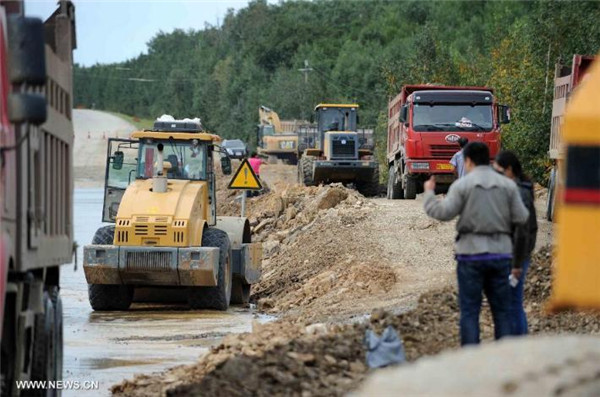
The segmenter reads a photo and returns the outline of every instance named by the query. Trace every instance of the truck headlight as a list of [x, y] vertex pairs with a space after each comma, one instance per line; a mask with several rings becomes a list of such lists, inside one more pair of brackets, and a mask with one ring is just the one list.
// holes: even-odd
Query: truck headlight
[[416, 163], [412, 163], [411, 168], [417, 170], [423, 170], [428, 169], [430, 168], [429, 163], [425, 162], [414, 162]]

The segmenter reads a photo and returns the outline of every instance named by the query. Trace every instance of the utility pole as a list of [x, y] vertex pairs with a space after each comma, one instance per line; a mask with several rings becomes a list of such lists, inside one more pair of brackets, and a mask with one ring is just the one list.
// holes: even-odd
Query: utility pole
[[308, 73], [313, 71], [314, 69], [310, 67], [309, 68], [309, 63], [307, 59], [305, 59], [304, 62], [304, 68], [297, 69], [304, 74], [305, 85], [306, 84], [308, 83]]
[[[309, 66], [309, 62], [306, 58], [304, 61], [304, 68], [301, 68], [297, 70], [304, 74], [304, 78], [305, 86], [302, 95], [302, 103], [305, 104], [307, 95], [308, 75], [308, 74], [314, 70], [314, 69]], [[304, 104], [302, 107], [302, 119], [304, 120], [306, 119], [305, 115]]]

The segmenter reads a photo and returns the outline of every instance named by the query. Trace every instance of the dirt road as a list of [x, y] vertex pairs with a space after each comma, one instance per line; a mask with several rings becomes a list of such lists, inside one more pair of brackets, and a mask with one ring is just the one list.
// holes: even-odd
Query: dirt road
[[[424, 214], [422, 196], [414, 200], [365, 199], [346, 189], [312, 188], [315, 192], [299, 187], [290, 187], [290, 175], [295, 174], [295, 166], [272, 165], [265, 167], [264, 174], [276, 187], [276, 193], [266, 198], [254, 199], [250, 206], [250, 213], [265, 221], [272, 221], [273, 228], [264, 234], [265, 246], [264, 276], [256, 289], [256, 298], [269, 299], [267, 312], [287, 315], [296, 314], [309, 321], [336, 321], [362, 316], [375, 308], [402, 311], [414, 306], [419, 295], [434, 288], [455, 283], [453, 248], [455, 232], [454, 222], [443, 223], [433, 220]], [[551, 224], [541, 219], [537, 248], [551, 244]], [[333, 207], [313, 212], [312, 205], [320, 200]], [[273, 174], [285, 178], [274, 184]], [[539, 212], [543, 210], [544, 200], [538, 200]], [[281, 214], [273, 217], [273, 208]], [[289, 220], [291, 214], [295, 220]]]
[[109, 113], [94, 110], [84, 109], [73, 109], [73, 120], [75, 136], [73, 157], [75, 185], [78, 187], [98, 187], [102, 186], [104, 179], [104, 170], [106, 158], [107, 142], [107, 138], [128, 138], [131, 132], [135, 130], [135, 126], [120, 118]]

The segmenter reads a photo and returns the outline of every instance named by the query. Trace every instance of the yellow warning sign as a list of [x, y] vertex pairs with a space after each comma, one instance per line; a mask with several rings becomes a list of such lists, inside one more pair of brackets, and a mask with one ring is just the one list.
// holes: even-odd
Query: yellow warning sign
[[254, 172], [247, 159], [244, 159], [232, 178], [228, 187], [229, 189], [258, 190], [263, 189], [259, 179]]

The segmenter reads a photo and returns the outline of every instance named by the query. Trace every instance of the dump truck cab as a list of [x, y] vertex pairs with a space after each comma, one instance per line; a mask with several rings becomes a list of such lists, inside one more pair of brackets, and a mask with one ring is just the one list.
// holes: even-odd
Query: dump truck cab
[[379, 188], [379, 173], [378, 164], [373, 157], [373, 146], [367, 144], [366, 135], [373, 135], [366, 130], [357, 129], [359, 104], [318, 104], [315, 108], [315, 113], [317, 124], [316, 129], [308, 130], [299, 138], [308, 145], [300, 154], [301, 158], [298, 168], [298, 180], [308, 186], [334, 182], [351, 183], [364, 195], [371, 196], [378, 194]]
[[422, 184], [433, 175], [436, 179], [436, 191], [445, 192], [456, 177], [454, 167], [449, 163], [454, 154], [460, 150], [458, 140], [465, 137], [471, 142], [482, 142], [489, 147], [491, 159], [495, 157], [501, 146], [501, 125], [510, 122], [510, 112], [508, 106], [498, 104], [493, 89], [489, 87], [474, 87], [423, 85], [406, 85], [398, 95], [388, 103], [388, 133], [387, 146], [388, 182], [387, 195], [388, 199], [415, 199], [417, 194], [422, 192]]
[[217, 217], [214, 163], [219, 156], [224, 174], [231, 174], [231, 161], [218, 145], [220, 138], [204, 131], [198, 119], [177, 120], [167, 118], [156, 121], [153, 129], [134, 132], [130, 139], [111, 139], [108, 143], [105, 190], [102, 221], [115, 224], [99, 228], [91, 244], [84, 247], [84, 269], [89, 288], [90, 303], [95, 310], [128, 309], [136, 287], [187, 288], [189, 305], [193, 308], [211, 308], [225, 310], [230, 303], [246, 303], [249, 297], [250, 287], [260, 276], [261, 245], [251, 243], [249, 222], [243, 217]]

